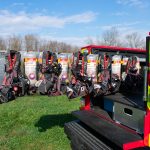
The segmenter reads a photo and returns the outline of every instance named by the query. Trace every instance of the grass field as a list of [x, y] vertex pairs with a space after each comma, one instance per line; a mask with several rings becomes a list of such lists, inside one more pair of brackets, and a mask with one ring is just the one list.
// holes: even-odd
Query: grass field
[[70, 121], [74, 119], [70, 112], [79, 108], [79, 99], [74, 100], [70, 102], [65, 96], [53, 97], [35, 95], [31, 96], [20, 97], [15, 100], [8, 103], [2, 104], [0, 106], [0, 150], [70, 150], [70, 144], [68, 139], [64, 132], [64, 123]]

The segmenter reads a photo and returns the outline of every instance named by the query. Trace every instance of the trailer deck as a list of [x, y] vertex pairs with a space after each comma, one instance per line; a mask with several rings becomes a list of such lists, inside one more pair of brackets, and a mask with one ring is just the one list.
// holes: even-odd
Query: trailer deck
[[117, 93], [113, 95], [108, 95], [103, 98], [111, 101], [116, 102], [130, 106], [136, 108], [143, 110], [145, 110], [146, 105], [145, 104], [143, 100], [143, 94], [141, 94], [135, 93], [137, 94], [129, 93]]

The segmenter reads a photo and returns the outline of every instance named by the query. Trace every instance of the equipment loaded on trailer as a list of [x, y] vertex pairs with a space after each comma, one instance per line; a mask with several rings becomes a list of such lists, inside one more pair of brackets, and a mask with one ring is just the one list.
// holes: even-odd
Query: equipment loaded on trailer
[[[90, 85], [90, 92], [84, 92], [87, 93], [83, 96], [78, 92], [75, 97], [82, 96], [81, 101], [81, 105], [80, 110], [72, 112], [72, 113], [78, 120], [70, 122], [65, 124], [65, 131], [71, 142], [72, 149], [78, 150], [85, 149], [91, 150], [108, 149], [115, 149], [113, 150], [122, 149], [126, 150], [133, 149], [150, 149], [150, 68], [150, 35], [146, 39], [146, 50], [141, 49], [125, 48], [105, 46], [96, 46], [92, 45], [82, 48], [80, 52], [87, 54], [87, 61], [83, 61], [86, 63], [86, 69], [83, 64], [80, 66], [80, 70], [78, 71], [78, 75], [74, 75], [75, 79], [83, 83]], [[70, 85], [68, 89], [73, 92], [67, 93], [68, 98], [74, 92], [74, 88]], [[84, 81], [81, 77], [86, 77], [90, 79], [90, 83], [88, 84], [86, 80]], [[95, 66], [96, 70], [92, 70]], [[90, 64], [95, 62], [98, 62], [94, 64]], [[86, 70], [84, 73], [81, 71]], [[74, 86], [76, 85], [74, 82]]]

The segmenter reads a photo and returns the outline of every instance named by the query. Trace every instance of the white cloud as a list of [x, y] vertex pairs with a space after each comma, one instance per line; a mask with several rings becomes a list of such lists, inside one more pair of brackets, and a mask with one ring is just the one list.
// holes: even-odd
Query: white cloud
[[111, 14], [113, 16], [126, 16], [130, 15], [126, 12], [116, 12]]
[[[54, 34], [56, 33], [50, 33], [48, 36], [47, 34], [39, 37], [41, 37], [41, 39], [48, 40], [52, 40], [62, 42], [64, 42], [73, 46], [83, 47], [84, 46], [89, 45], [88, 42], [90, 40], [92, 40], [93, 44], [97, 44], [98, 41], [101, 41], [101, 36], [87, 36], [79, 37], [75, 36], [77, 37], [72, 36], [68, 37], [59, 37]], [[121, 26], [123, 27], [120, 26], [119, 30], [120, 36], [119, 34], [119, 39], [123, 42], [125, 42], [125, 36], [128, 34], [132, 34], [130, 33], [136, 32], [140, 34], [142, 39], [146, 39], [145, 38], [147, 35], [147, 31], [145, 30], [136, 29], [133, 27], [128, 26], [130, 27], [123, 26], [125, 27]], [[109, 30], [111, 27], [112, 26], [109, 26]]]
[[83, 46], [87, 45], [86, 40], [87, 42], [88, 37], [76, 37], [72, 36], [68, 37], [60, 37], [54, 36], [44, 35], [39, 37], [43, 38], [41, 39], [48, 40], [52, 40], [62, 42], [64, 42], [71, 45], [76, 46], [82, 47]]
[[126, 23], [126, 22], [118, 24], [106, 25], [102, 26], [101, 29], [104, 30], [108, 30], [112, 28], [112, 27], [116, 27], [117, 29], [121, 31], [125, 31], [125, 30], [133, 28], [134, 26], [139, 24], [142, 22], [138, 21], [136, 21], [134, 22]]
[[55, 35], [51, 35], [53, 34], [49, 35], [44, 35], [40, 36], [41, 38], [41, 39], [45, 40], [49, 41], [47, 40], [52, 40], [62, 42], [64, 42], [73, 46], [83, 47], [84, 46], [89, 45], [88, 41], [90, 40], [88, 39], [92, 40], [93, 44], [97, 44], [96, 43], [99, 38], [94, 36], [81, 36], [83, 37], [79, 36], [81, 37], [77, 36], [73, 36], [63, 37], [59, 37]]
[[24, 6], [26, 4], [22, 3], [14, 3], [10, 6], [12, 7], [19, 6]]
[[126, 23], [117, 24], [109, 25], [102, 26], [101, 28], [103, 31], [111, 29], [112, 27], [116, 27], [120, 34], [120, 37], [118, 38], [122, 39], [122, 41], [124, 40], [126, 35], [135, 32], [139, 33], [141, 36], [141, 38], [145, 39], [146, 35], [147, 37], [148, 30], [144, 29], [140, 29], [135, 25], [138, 25], [142, 23], [143, 22], [137, 21], [134, 22]]
[[125, 5], [138, 7], [143, 8], [147, 7], [147, 3], [146, 5], [145, 0], [117, 0], [117, 3], [120, 4]]
[[0, 21], [1, 19], [0, 26], [1, 30], [0, 31], [0, 35], [19, 33], [26, 32], [37, 31], [43, 28], [61, 28], [65, 26], [67, 24], [72, 24], [87, 23], [92, 22], [95, 18], [97, 14], [93, 12], [86, 12], [79, 14], [62, 17], [46, 15], [41, 14], [37, 13], [29, 14], [25, 12], [23, 12], [13, 13], [7, 10], [0, 10]]
[[86, 23], [90, 22], [95, 19], [96, 15], [96, 13], [90, 12], [87, 12], [80, 14], [67, 17], [65, 19], [66, 22], [71, 23], [71, 22], [74, 23]]

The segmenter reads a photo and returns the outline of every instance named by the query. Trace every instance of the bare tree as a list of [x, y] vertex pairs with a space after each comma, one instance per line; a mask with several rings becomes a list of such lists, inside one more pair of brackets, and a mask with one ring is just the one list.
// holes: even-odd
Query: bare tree
[[90, 45], [94, 44], [93, 39], [90, 37], [89, 36], [86, 40], [86, 42], [89, 46]]
[[96, 44], [101, 45], [102, 43], [99, 36], [96, 36]]
[[39, 46], [38, 46], [40, 51], [46, 50], [50, 50], [48, 48], [48, 41], [44, 40], [40, 40], [39, 42]]
[[4, 39], [0, 37], [0, 50], [6, 50], [6, 43]]
[[33, 51], [37, 51], [38, 49], [39, 42], [38, 39], [39, 39], [36, 35], [30, 34], [26, 35], [25, 35], [24, 39], [25, 45], [25, 49], [28, 51], [32, 50]]
[[119, 39], [119, 32], [116, 27], [112, 27], [111, 29], [104, 31], [102, 35], [102, 39], [101, 43], [105, 45], [114, 46], [122, 46], [121, 41]]
[[59, 43], [56, 41], [50, 41], [43, 40], [39, 41], [39, 47], [40, 51], [47, 50], [55, 52], [57, 48]]
[[142, 39], [139, 33], [135, 32], [132, 33], [127, 35], [126, 34], [126, 38], [127, 46], [133, 48], [145, 48], [145, 43], [144, 39]]
[[49, 50], [55, 52], [57, 47], [58, 43], [57, 41], [49, 41]]
[[48, 50], [55, 52], [73, 52], [77, 50], [79, 50], [79, 48], [75, 46], [69, 45], [71, 44], [66, 44], [65, 42], [61, 42], [49, 40], [42, 39], [41, 40], [39, 36], [31, 34], [28, 34], [23, 37], [14, 35], [9, 37], [4, 40], [4, 39], [0, 37], [0, 50], [7, 49], [19, 50], [23, 50], [30, 51], [30, 50], [34, 51], [41, 50], [39, 51]]
[[21, 50], [22, 46], [22, 40], [20, 36], [13, 35], [12, 37], [11, 35], [8, 39], [8, 49], [17, 50], [17, 51]]

